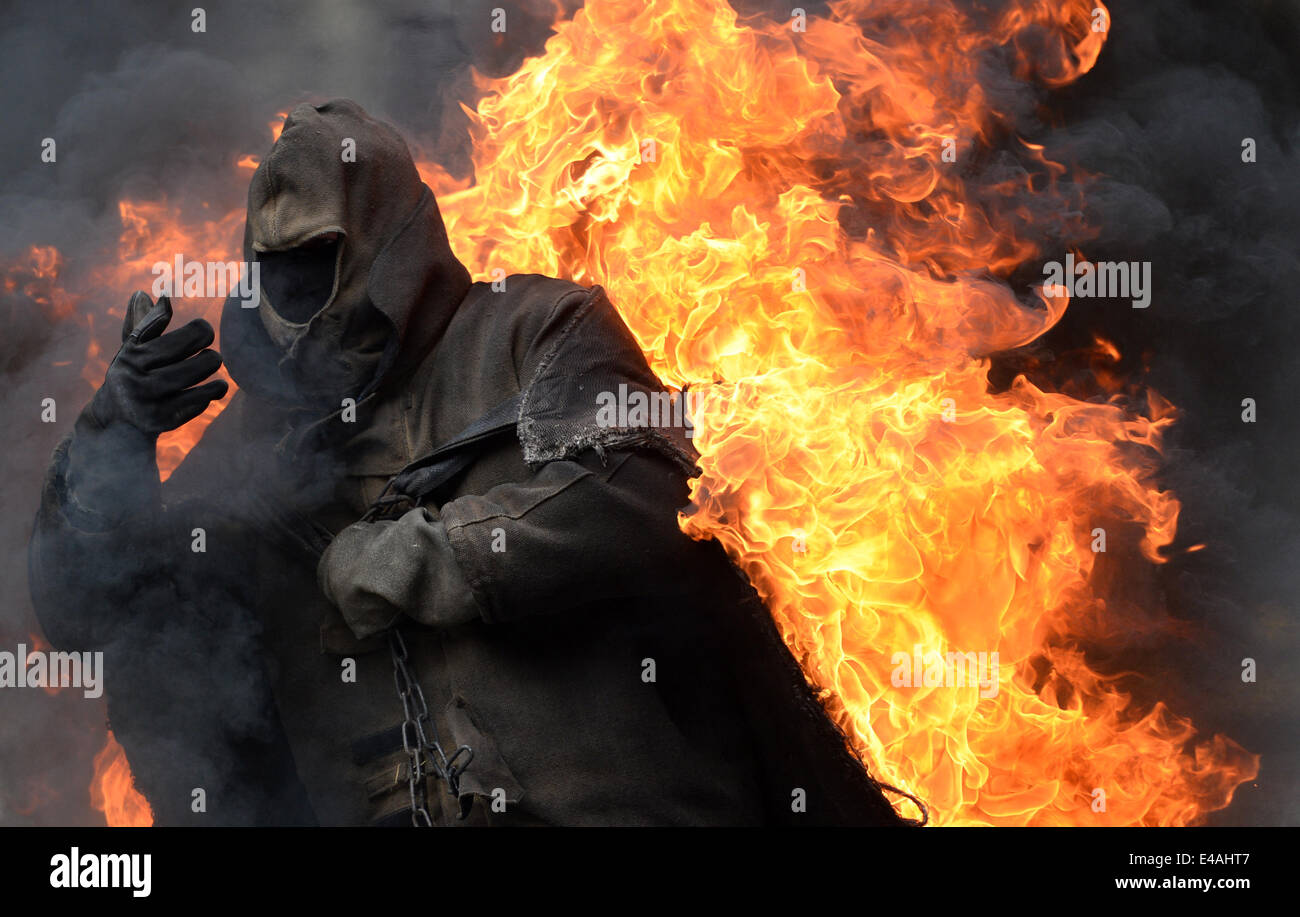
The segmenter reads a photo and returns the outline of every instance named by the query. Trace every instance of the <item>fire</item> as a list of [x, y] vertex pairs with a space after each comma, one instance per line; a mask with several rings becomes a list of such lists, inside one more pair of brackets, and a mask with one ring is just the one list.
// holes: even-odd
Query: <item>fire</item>
[[[219, 218], [180, 219], [166, 201], [138, 202], [124, 200], [118, 204], [123, 228], [118, 245], [118, 259], [102, 268], [98, 279], [104, 288], [129, 291], [139, 288], [148, 289], [153, 280], [152, 266], [159, 261], [169, 261], [180, 252], [188, 261], [224, 261], [240, 250], [244, 215], [242, 211], [232, 211]], [[211, 404], [203, 415], [184, 427], [162, 435], [158, 443], [158, 463], [161, 478], [165, 481], [228, 402], [229, 394], [225, 400]], [[170, 327], [177, 327], [194, 317], [202, 316], [218, 329], [223, 300], [215, 298], [194, 298], [175, 302], [176, 314]], [[126, 296], [121, 296], [121, 302], [109, 310], [113, 316], [124, 315]], [[236, 386], [223, 369], [219, 375], [230, 383], [232, 394]], [[108, 362], [102, 359], [103, 367], [98, 369], [97, 381], [102, 378]]]
[[40, 307], [45, 316], [52, 321], [65, 320], [75, 313], [75, 303], [58, 285], [58, 279], [63, 263], [62, 254], [53, 246], [31, 246], [24, 257], [11, 264], [4, 272], [3, 286], [7, 294], [20, 291]]
[[147, 801], [135, 788], [125, 753], [109, 730], [105, 746], [94, 758], [94, 774], [90, 787], [91, 807], [103, 813], [108, 827], [150, 827], [153, 823], [153, 813]]
[[[488, 81], [472, 121], [475, 175], [458, 182], [433, 162], [420, 167], [438, 197], [454, 249], [477, 277], [533, 271], [606, 286], [661, 378], [703, 394], [694, 422], [703, 471], [680, 525], [691, 536], [717, 538], [762, 594], [806, 674], [878, 778], [925, 800], [937, 825], [1182, 825], [1228, 805], [1237, 786], [1257, 775], [1258, 759], [1221, 735], [1199, 740], [1191, 723], [1160, 704], [1139, 710], [1119, 677], [1089, 667], [1086, 645], [1124, 642], [1123, 599], [1094, 575], [1104, 558], [1132, 569], [1163, 562], [1176, 533], [1179, 502], [1154, 484], [1162, 438], [1177, 412], [1165, 399], [1122, 378], [1119, 348], [1099, 335], [1087, 357], [1104, 397], [1045, 391], [1021, 376], [1004, 393], [989, 390], [989, 354], [1032, 342], [1059, 321], [1068, 300], [1010, 288], [1011, 272], [1044, 258], [1027, 229], [1050, 213], [1059, 237], [1087, 239], [1057, 164], [1036, 144], [1016, 139], [998, 179], [976, 178], [960, 164], [1007, 135], [1011, 119], [995, 110], [978, 82], [979, 63], [1007, 54], [1014, 77], [1056, 88], [1090, 71], [1113, 23], [1096, 0], [1016, 0], [1000, 14], [960, 12], [949, 3], [837, 0], [823, 19], [741, 21], [725, 0], [664, 0], [646, 5], [590, 0], [513, 76]], [[174, 256], [221, 260], [238, 251], [242, 209], [218, 218], [173, 212], [166, 201], [123, 201], [119, 257], [98, 280], [123, 294], [145, 284], [151, 263]], [[901, 658], [987, 657], [995, 690], [900, 681]], [[222, 405], [158, 445], [164, 475], [175, 467]], [[96, 761], [96, 783], [125, 762], [112, 739]], [[254, 156], [233, 162], [232, 180], [246, 181]], [[88, 353], [88, 378], [102, 378], [104, 356]], [[1108, 554], [1095, 551], [1099, 529], [1110, 535]], [[198, 304], [214, 325], [220, 302]]]
[[[1014, 48], [1017, 76], [1057, 87], [1080, 77], [1098, 60], [1111, 20], [1100, 2], [1021, 0], [999, 17], [977, 22], [947, 4], [837, 2], [827, 18], [797, 23], [742, 22], [723, 0], [643, 4], [588, 2], [517, 74], [481, 84], [487, 92], [473, 117], [476, 185], [440, 198], [453, 246], [479, 276], [532, 270], [605, 285], [662, 378], [675, 385], [708, 383], [695, 428], [703, 468], [683, 530], [720, 540], [762, 593], [806, 672], [879, 778], [925, 799], [937, 824], [1186, 824], [1228, 804], [1236, 786], [1255, 775], [1258, 761], [1222, 736], [1194, 745], [1192, 724], [1162, 707], [1137, 711], [1115, 679], [1091, 670], [1080, 647], [1089, 638], [1123, 639], [1124, 622], [1107, 615], [1107, 594], [1092, 585], [1094, 528], [1137, 529], [1134, 561], [1160, 563], [1175, 534], [1179, 503], [1152, 482], [1158, 450], [1174, 410], [1152, 391], [1142, 412], [1118, 395], [1102, 405], [1042, 390], [1022, 377], [1005, 394], [988, 391], [988, 353], [1030, 342], [1056, 323], [1066, 305], [1060, 296], [1022, 304], [1003, 277], [1041, 254], [1023, 232], [1031, 196], [1054, 196], [1065, 169], [1024, 140], [1020, 176], [977, 187], [953, 164], [1006, 127], [976, 80], [976, 62], [991, 48]], [[919, 648], [927, 656], [996, 652], [996, 693], [898, 684], [899, 660]], [[1119, 351], [1099, 338], [1095, 362], [1110, 366]]]
[[[277, 113], [276, 118], [267, 124], [273, 141], [278, 140], [283, 128], [283, 122], [289, 113], [282, 111]], [[237, 168], [253, 172], [260, 163], [260, 158], [250, 154], [245, 154], [236, 161]]]

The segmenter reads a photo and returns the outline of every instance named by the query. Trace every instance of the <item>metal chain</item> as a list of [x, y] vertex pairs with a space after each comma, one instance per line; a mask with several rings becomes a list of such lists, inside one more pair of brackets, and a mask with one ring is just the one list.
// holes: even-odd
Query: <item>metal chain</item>
[[460, 745], [450, 758], [446, 756], [417, 678], [411, 669], [406, 645], [398, 629], [393, 627], [388, 633], [397, 692], [403, 707], [402, 741], [408, 760], [408, 778], [413, 826], [430, 826], [434, 824], [428, 808], [426, 777], [430, 774], [444, 781], [451, 796], [459, 798], [460, 776], [472, 762], [474, 751], [467, 745]]

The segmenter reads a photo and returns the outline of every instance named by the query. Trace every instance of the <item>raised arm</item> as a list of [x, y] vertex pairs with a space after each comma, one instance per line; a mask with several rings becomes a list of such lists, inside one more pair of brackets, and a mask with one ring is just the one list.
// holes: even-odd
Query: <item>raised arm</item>
[[127, 307], [122, 346], [109, 367], [103, 384], [77, 419], [72, 433], [57, 446], [46, 478], [29, 551], [29, 576], [35, 609], [48, 638], [56, 645], [97, 646], [112, 638], [117, 610], [129, 599], [158, 580], [166, 564], [158, 552], [177, 541], [167, 537], [155, 451], [158, 436], [195, 418], [228, 389], [222, 379], [200, 384], [220, 367], [221, 357], [209, 347], [215, 337], [211, 326], [200, 318], [171, 333], [162, 334], [173, 313], [165, 296], [155, 305], [145, 293], [135, 293]]

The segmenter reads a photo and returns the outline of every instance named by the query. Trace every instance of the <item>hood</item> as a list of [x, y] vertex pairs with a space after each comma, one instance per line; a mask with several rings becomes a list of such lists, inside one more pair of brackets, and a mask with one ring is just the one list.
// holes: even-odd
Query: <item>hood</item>
[[[245, 308], [237, 298], [226, 301], [221, 322], [221, 348], [227, 369], [237, 384], [255, 398], [320, 414], [338, 409], [341, 397], [365, 399], [391, 377], [410, 371], [434, 345], [470, 287], [469, 274], [452, 253], [434, 195], [422, 181], [405, 143], [393, 127], [372, 118], [351, 100], [335, 100], [319, 105], [301, 104], [286, 119], [280, 136], [250, 181], [243, 260], [262, 261], [260, 298], [256, 308]], [[320, 249], [326, 241], [333, 275], [317, 286], [322, 302], [308, 314], [286, 308], [287, 291], [304, 285], [267, 282], [272, 266]]]

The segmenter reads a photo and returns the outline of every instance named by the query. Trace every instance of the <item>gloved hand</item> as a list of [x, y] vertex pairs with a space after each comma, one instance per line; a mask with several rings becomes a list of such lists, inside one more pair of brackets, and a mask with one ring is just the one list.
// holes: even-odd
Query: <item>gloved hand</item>
[[122, 332], [123, 344], [109, 366], [104, 382], [77, 420], [69, 453], [67, 480], [70, 501], [81, 516], [78, 522], [99, 528], [113, 526], [142, 501], [156, 499], [160, 487], [155, 455], [157, 436], [178, 427], [200, 415], [211, 401], [224, 397], [229, 387], [223, 379], [197, 385], [221, 367], [221, 357], [208, 347], [216, 337], [210, 323], [197, 318], [174, 332], [162, 334], [172, 317], [171, 301], [163, 295], [155, 304], [145, 292], [135, 292], [128, 306]]
[[162, 334], [173, 316], [169, 298], [163, 295], [155, 305], [146, 293], [137, 291], [130, 300], [122, 331], [123, 344], [108, 369], [105, 380], [88, 407], [93, 419], [102, 428], [123, 423], [155, 442], [159, 434], [177, 428], [201, 414], [210, 402], [224, 396], [228, 387], [224, 380], [215, 380], [204, 385], [196, 385], [220, 369], [221, 359], [217, 351], [206, 349], [216, 336], [209, 322], [198, 318], [170, 334]]
[[483, 619], [440, 520], [431, 508], [417, 508], [394, 520], [356, 522], [339, 533], [324, 552], [317, 570], [318, 583], [324, 595], [338, 610], [357, 639], [365, 639], [394, 625], [403, 615], [429, 627], [444, 628]]

